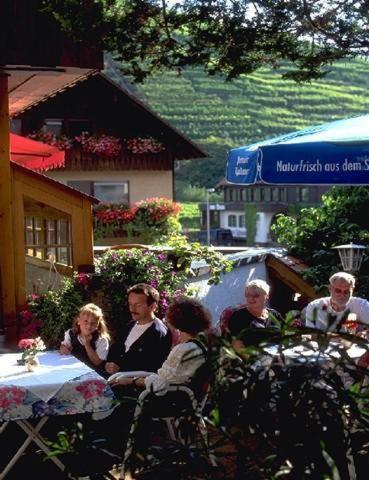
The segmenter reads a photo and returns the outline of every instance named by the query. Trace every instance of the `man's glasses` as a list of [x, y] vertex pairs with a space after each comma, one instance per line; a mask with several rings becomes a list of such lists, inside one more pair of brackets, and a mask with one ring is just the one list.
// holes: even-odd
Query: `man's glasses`
[[352, 291], [349, 287], [349, 289], [342, 289], [335, 287], [333, 287], [333, 289], [334, 293], [339, 294], [349, 295]]

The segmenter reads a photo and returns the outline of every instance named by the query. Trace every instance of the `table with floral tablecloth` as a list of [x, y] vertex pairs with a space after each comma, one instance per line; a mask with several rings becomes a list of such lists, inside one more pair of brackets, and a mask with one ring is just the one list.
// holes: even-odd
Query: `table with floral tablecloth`
[[82, 363], [74, 357], [69, 355], [61, 355], [57, 352], [45, 352], [38, 355], [40, 365], [35, 372], [28, 372], [24, 365], [19, 365], [20, 354], [0, 354], [0, 421], [5, 421], [57, 415], [71, 415], [90, 412], [106, 411], [111, 408], [114, 399], [114, 395], [106, 380], [86, 365]]
[[[21, 354], [0, 354], [0, 435], [4, 432], [10, 422], [17, 424], [26, 434], [27, 438], [20, 447], [14, 445], [14, 455], [0, 473], [0, 480], [5, 479], [9, 471], [20, 458], [31, 442], [35, 442], [46, 454], [51, 453], [47, 444], [40, 431], [50, 417], [55, 416], [83, 414], [110, 410], [113, 406], [114, 395], [106, 380], [89, 367], [71, 355], [62, 355], [54, 351], [47, 351], [38, 354], [39, 365], [34, 372], [29, 372], [25, 365], [20, 364]], [[60, 469], [64, 470], [65, 466], [57, 457], [50, 458]]]

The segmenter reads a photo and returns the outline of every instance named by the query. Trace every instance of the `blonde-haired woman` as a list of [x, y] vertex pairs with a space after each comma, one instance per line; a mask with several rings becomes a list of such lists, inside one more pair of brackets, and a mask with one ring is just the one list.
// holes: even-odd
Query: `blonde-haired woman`
[[103, 366], [107, 357], [110, 341], [110, 337], [101, 308], [93, 303], [90, 303], [83, 306], [80, 310], [78, 316], [74, 319], [72, 327], [65, 332], [64, 340], [62, 342], [59, 350], [61, 354], [72, 354], [80, 360], [95, 369]]

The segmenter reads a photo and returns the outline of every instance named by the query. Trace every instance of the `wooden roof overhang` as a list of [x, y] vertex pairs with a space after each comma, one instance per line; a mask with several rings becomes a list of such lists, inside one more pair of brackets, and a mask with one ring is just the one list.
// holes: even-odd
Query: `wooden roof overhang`
[[94, 70], [70, 67], [64, 67], [46, 68], [25, 66], [13, 65], [8, 65], [3, 68], [9, 74], [8, 83], [9, 105], [9, 114], [11, 118], [16, 117], [23, 112], [32, 108], [73, 86], [89, 77]]
[[[24, 81], [9, 86], [9, 105], [11, 118], [16, 118], [32, 111], [37, 108], [44, 108], [48, 101], [56, 105], [63, 95], [66, 104], [76, 104], [72, 101], [72, 95], [85, 100], [91, 98], [92, 107], [103, 113], [100, 123], [105, 121], [111, 131], [107, 128], [105, 133], [114, 134], [122, 138], [142, 136], [153, 136], [165, 145], [167, 151], [160, 154], [136, 155], [125, 151], [121, 159], [125, 168], [130, 165], [146, 165], [151, 162], [158, 163], [163, 166], [168, 161], [209, 157], [206, 152], [153, 111], [136, 96], [131, 92], [111, 80], [105, 75], [96, 71], [81, 71], [81, 69], [60, 69], [54, 72], [40, 72], [33, 76], [31, 71], [28, 77], [24, 74]], [[70, 155], [70, 167], [75, 169], [77, 160], [75, 155]]]
[[295, 292], [299, 293], [309, 301], [319, 297], [312, 285], [302, 277], [302, 272], [309, 267], [302, 261], [291, 256], [287, 256], [281, 257], [270, 254], [267, 256], [265, 261], [267, 269], [277, 278]]

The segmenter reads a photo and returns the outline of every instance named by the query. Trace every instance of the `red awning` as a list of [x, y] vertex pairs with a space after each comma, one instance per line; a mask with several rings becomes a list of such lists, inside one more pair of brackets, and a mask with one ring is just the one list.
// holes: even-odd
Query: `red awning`
[[56, 147], [14, 134], [10, 133], [10, 158], [12, 161], [25, 167], [37, 171], [44, 171], [55, 168], [62, 167], [65, 165], [65, 152], [60, 150]]

